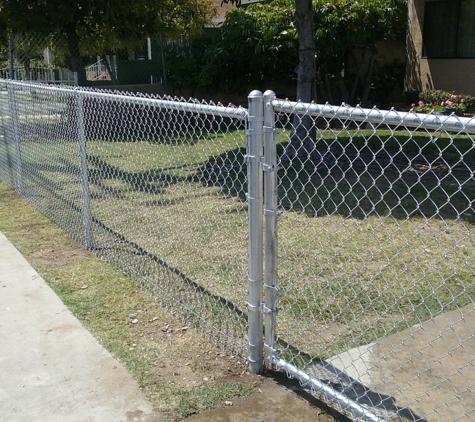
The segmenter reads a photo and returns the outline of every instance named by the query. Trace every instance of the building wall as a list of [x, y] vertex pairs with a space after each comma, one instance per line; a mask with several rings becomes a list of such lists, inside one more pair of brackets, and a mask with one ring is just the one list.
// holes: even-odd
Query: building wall
[[407, 55], [408, 59], [407, 64], [405, 89], [423, 91], [434, 89], [438, 89], [461, 94], [466, 94], [475, 95], [475, 59], [429, 59], [422, 57], [424, 17], [424, 6], [426, 2], [437, 0], [409, 0], [408, 3], [409, 20], [408, 24]]

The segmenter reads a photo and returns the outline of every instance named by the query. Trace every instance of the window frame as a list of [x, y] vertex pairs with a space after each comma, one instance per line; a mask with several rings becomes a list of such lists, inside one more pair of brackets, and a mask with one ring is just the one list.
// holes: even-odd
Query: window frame
[[[466, 59], [475, 59], [475, 51], [472, 56], [460, 56], [458, 51], [460, 48], [459, 43], [461, 26], [460, 26], [462, 2], [466, 0], [439, 0], [435, 1], [424, 1], [424, 18], [422, 32], [422, 58], [429, 59], [457, 59], [461, 60]], [[427, 52], [428, 47], [426, 41], [428, 37], [428, 32], [427, 28], [428, 20], [428, 4], [444, 3], [452, 5], [456, 8], [455, 15], [455, 26], [452, 30], [454, 31], [454, 40], [453, 38], [451, 49], [454, 53], [448, 55], [438, 54], [428, 55]], [[440, 53], [439, 49], [438, 53]]]

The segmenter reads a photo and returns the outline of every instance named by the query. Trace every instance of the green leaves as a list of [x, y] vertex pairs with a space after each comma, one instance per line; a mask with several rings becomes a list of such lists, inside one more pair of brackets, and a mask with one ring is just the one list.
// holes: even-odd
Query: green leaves
[[0, 0], [0, 37], [6, 38], [8, 32], [15, 33], [23, 32], [47, 35], [57, 35], [63, 38], [68, 47], [72, 70], [78, 74], [78, 83], [83, 86], [86, 82], [86, 76], [81, 61], [81, 55], [98, 55], [143, 44], [146, 37], [177, 37], [180, 33], [193, 34], [200, 32], [205, 24], [210, 22], [216, 15], [216, 6], [208, 0], [71, 0]]
[[[188, 50], [184, 56], [178, 58], [171, 55], [166, 59], [169, 64], [171, 83], [205, 87], [216, 91], [220, 90], [246, 93], [250, 85], [262, 87], [268, 86], [274, 81], [293, 83], [295, 78], [294, 69], [298, 60], [298, 51], [297, 34], [293, 20], [293, 4], [287, 0], [276, 0], [269, 4], [257, 4], [244, 8], [235, 9], [227, 13], [224, 25], [213, 33], [191, 38]], [[185, 61], [187, 65], [186, 71], [183, 71]]]
[[212, 18], [216, 16], [216, 6], [207, 0], [91, 0], [73, 1], [41, 0], [0, 0], [0, 29], [2, 25], [14, 32], [37, 32], [47, 34], [60, 34], [70, 31], [76, 32], [80, 37], [81, 50], [85, 49], [94, 54], [98, 54], [120, 48], [136, 45], [143, 42], [146, 37], [162, 35], [166, 37], [173, 37], [181, 33], [194, 34], [200, 32], [205, 24], [210, 22]]
[[[225, 22], [221, 28], [216, 30], [213, 37], [209, 34], [192, 38], [189, 47], [184, 56], [178, 57], [168, 56], [170, 80], [174, 85], [189, 85], [218, 90], [244, 92], [252, 85], [264, 89], [277, 83], [294, 85], [296, 81], [295, 69], [299, 63], [298, 50], [298, 36], [295, 21], [295, 0], [275, 0], [267, 4], [254, 4], [244, 8], [237, 8], [227, 13]], [[315, 13], [314, 21], [317, 70], [322, 79], [325, 74], [330, 78], [345, 73], [345, 79], [349, 72], [343, 72], [350, 59], [352, 52], [356, 50], [376, 54], [375, 43], [388, 39], [404, 37], [407, 5], [404, 0], [313, 0], [313, 6]], [[349, 87], [347, 91], [351, 94], [354, 90]], [[362, 72], [360, 79], [367, 73]], [[346, 81], [350, 86], [353, 81]]]

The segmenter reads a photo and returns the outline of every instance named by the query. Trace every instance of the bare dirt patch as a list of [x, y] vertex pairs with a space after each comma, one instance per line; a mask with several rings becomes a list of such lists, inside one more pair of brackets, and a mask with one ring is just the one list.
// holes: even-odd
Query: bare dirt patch
[[223, 382], [232, 381], [257, 382], [255, 376], [249, 373], [242, 360], [223, 351], [196, 334], [191, 328], [177, 320], [169, 317], [161, 318], [154, 317], [147, 309], [136, 314], [129, 315], [131, 328], [146, 342], [159, 342], [167, 345], [158, 355], [154, 362], [155, 366], [152, 370], [155, 375], [171, 385], [186, 388], [191, 388], [204, 383], [218, 384]]
[[82, 245], [72, 240], [71, 241], [67, 241], [60, 244], [49, 244], [35, 252], [34, 252], [29, 255], [29, 259], [31, 263], [48, 266], [52, 265], [59, 269], [71, 267], [80, 262], [81, 260], [90, 256], [90, 252], [82, 247]]

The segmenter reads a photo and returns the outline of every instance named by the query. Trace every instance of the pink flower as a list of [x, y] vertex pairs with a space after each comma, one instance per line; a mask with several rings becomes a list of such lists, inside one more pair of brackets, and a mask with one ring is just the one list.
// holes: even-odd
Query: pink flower
[[419, 106], [423, 106], [424, 104], [424, 102], [423, 101], [419, 101], [418, 104]]
[[446, 103], [447, 106], [452, 106], [453, 104], [454, 103], [449, 100], [447, 100]]
[[412, 108], [416, 106], [415, 103], [412, 103], [411, 106]]
[[462, 103], [464, 103], [464, 99], [463, 98], [459, 101]]
[[444, 106], [445, 104], [443, 100], [441, 103], [441, 106]]
[[458, 97], [456, 95], [452, 94], [451, 97], [452, 99], [456, 99]]

